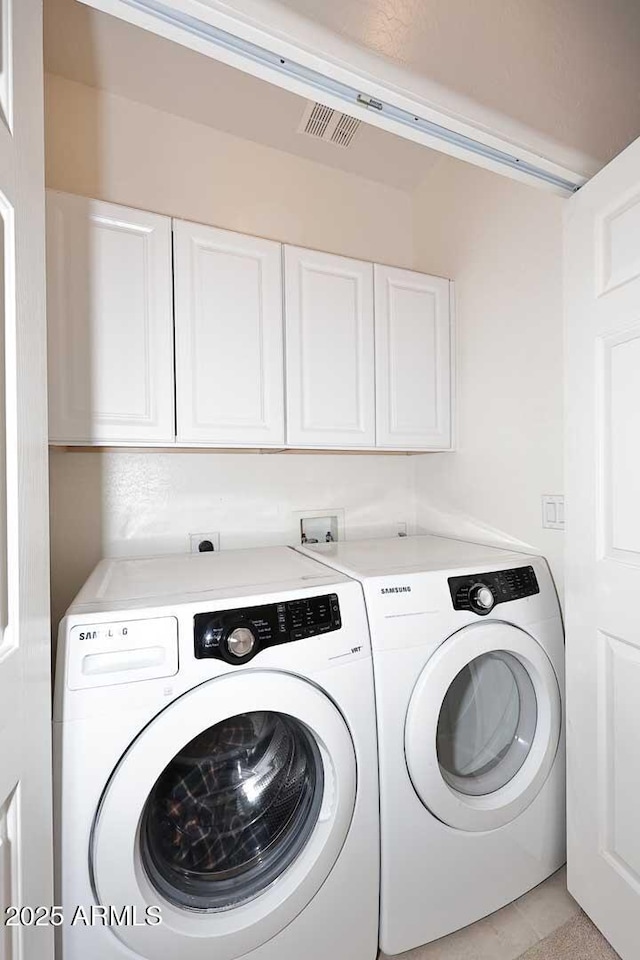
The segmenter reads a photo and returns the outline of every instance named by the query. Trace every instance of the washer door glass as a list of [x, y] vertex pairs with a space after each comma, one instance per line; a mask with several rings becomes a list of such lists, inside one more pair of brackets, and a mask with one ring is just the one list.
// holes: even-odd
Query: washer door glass
[[438, 761], [443, 778], [455, 791], [470, 796], [488, 795], [504, 787], [522, 767], [531, 749], [537, 726], [537, 702], [534, 687], [524, 665], [507, 651], [494, 651], [479, 656], [464, 667], [453, 680], [443, 701], [438, 720], [436, 737]]
[[317, 821], [323, 796], [323, 767], [318, 747], [306, 726], [286, 714], [262, 711], [237, 715], [214, 725], [190, 741], [168, 764], [153, 787], [143, 811], [140, 834], [142, 862], [151, 882], [164, 897], [179, 906], [206, 911], [223, 910], [255, 898], [293, 862], [305, 845]]

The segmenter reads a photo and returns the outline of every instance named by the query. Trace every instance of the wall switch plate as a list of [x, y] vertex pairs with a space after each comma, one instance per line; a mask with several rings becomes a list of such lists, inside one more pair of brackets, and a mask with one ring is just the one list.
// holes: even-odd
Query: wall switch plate
[[214, 552], [220, 551], [220, 536], [219, 532], [204, 532], [202, 533], [189, 533], [190, 551], [192, 553], [211, 552], [207, 545], [211, 544]]
[[544, 528], [562, 530], [564, 530], [565, 524], [565, 518], [564, 495], [542, 495], [542, 524]]
[[328, 508], [324, 509], [299, 511], [294, 514], [296, 525], [296, 543], [310, 543], [335, 541], [344, 539], [344, 508]]

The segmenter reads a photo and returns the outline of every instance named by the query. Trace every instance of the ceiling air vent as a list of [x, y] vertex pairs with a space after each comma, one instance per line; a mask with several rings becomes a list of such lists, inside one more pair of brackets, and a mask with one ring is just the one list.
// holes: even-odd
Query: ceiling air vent
[[359, 120], [316, 102], [309, 102], [304, 112], [298, 131], [309, 136], [343, 147], [349, 147], [360, 124]]

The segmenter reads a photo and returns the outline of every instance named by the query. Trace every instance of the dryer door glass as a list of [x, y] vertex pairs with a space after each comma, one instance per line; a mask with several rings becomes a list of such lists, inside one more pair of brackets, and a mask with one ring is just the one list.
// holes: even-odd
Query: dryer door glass
[[537, 702], [533, 684], [522, 662], [510, 653], [498, 650], [483, 654], [466, 665], [453, 680], [442, 703], [437, 726], [437, 755], [441, 773], [448, 785], [459, 793], [471, 796], [487, 795], [501, 789], [517, 774], [528, 756], [535, 736], [537, 721]]
[[179, 906], [206, 911], [223, 910], [255, 898], [284, 872], [303, 849], [317, 821], [323, 794], [323, 764], [315, 739], [304, 725], [290, 716], [271, 712], [254, 712], [235, 716], [213, 726], [189, 742], [166, 767], [155, 784], [143, 812], [140, 835], [142, 861], [151, 882], [162, 895]]

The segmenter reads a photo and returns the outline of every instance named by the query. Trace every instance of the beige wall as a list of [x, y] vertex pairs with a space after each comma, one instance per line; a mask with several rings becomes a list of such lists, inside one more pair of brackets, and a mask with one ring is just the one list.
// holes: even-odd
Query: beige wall
[[417, 267], [455, 278], [457, 313], [457, 452], [419, 457], [416, 462], [417, 521], [421, 528], [477, 539], [524, 542], [549, 557], [558, 586], [562, 586], [563, 532], [542, 529], [541, 494], [563, 494], [563, 365], [561, 227], [562, 200], [459, 162], [447, 160], [439, 165], [416, 195], [414, 235]]
[[400, 266], [412, 266], [412, 199], [408, 193], [212, 129], [177, 116], [52, 75], [46, 75], [46, 182], [50, 187], [282, 241]]
[[[222, 133], [201, 125], [49, 75], [46, 92], [46, 178], [49, 187], [352, 256], [407, 266], [412, 266], [412, 201], [407, 193]], [[53, 615], [55, 623], [101, 556], [139, 555], [187, 550], [189, 532], [220, 532], [222, 548], [293, 541], [293, 512], [301, 509], [343, 509], [347, 536], [389, 535], [397, 522], [413, 523], [413, 469], [410, 458], [394, 456], [338, 456], [187, 453], [53, 453], [51, 457], [51, 528]]]

